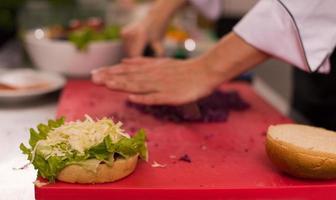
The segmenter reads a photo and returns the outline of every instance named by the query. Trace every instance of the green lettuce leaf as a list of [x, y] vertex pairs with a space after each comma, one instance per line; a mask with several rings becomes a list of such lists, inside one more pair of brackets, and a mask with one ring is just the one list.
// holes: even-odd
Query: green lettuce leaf
[[[106, 146], [104, 142], [101, 143], [95, 146], [88, 150], [89, 156], [89, 158], [96, 158], [98, 160], [107, 160], [109, 156], [110, 152], [108, 151]], [[107, 137], [109, 137], [108, 135]]]
[[86, 169], [87, 170], [91, 171], [95, 173], [97, 170], [97, 168], [101, 162], [100, 160], [94, 159], [90, 159], [86, 160], [75, 163], [73, 164], [79, 165]]
[[33, 164], [34, 168], [38, 170], [38, 175], [43, 177], [49, 179], [49, 181], [53, 182], [54, 180], [54, 176], [53, 178], [51, 171], [50, 173], [50, 169], [48, 161], [42, 156], [38, 154], [37, 153], [34, 157], [34, 160], [32, 164]]
[[93, 147], [88, 151], [89, 157], [90, 158], [95, 158], [99, 160], [108, 160], [108, 159], [112, 152], [114, 154], [118, 154], [123, 157], [126, 158], [139, 154], [140, 158], [144, 160], [147, 160], [147, 156], [148, 152], [146, 144], [146, 134], [144, 130], [140, 129], [133, 137], [129, 138], [124, 137], [117, 142], [118, 143], [113, 143], [110, 137], [108, 136], [105, 137], [103, 142]]
[[65, 121], [65, 119], [66, 118], [62, 117], [54, 121], [52, 120], [48, 120], [48, 124], [42, 124], [42, 123], [37, 126], [38, 132], [35, 129], [31, 128], [30, 130], [30, 134], [29, 145], [31, 146], [31, 150], [22, 143], [20, 144], [20, 148], [23, 153], [29, 156], [34, 148], [35, 148], [37, 142], [40, 140], [46, 139], [47, 135], [49, 131], [59, 127], [63, 125]]
[[123, 138], [115, 144], [115, 152], [126, 158], [132, 156], [136, 154], [139, 154], [140, 158], [147, 161], [147, 157], [148, 151], [147, 153], [146, 138], [146, 134], [144, 130], [142, 129], [141, 129], [131, 138]]
[[48, 120], [48, 124], [39, 124], [37, 127], [37, 131], [31, 127], [30, 132], [30, 137], [29, 142], [30, 148], [26, 146], [22, 143], [20, 145], [20, 149], [22, 153], [27, 155], [30, 162], [33, 159], [32, 165], [33, 163], [34, 168], [38, 170], [38, 174], [43, 177], [47, 178], [51, 181], [53, 181], [55, 177], [55, 169], [59, 167], [56, 166], [63, 166], [58, 162], [58, 159], [54, 158], [50, 158], [47, 160], [42, 156], [38, 154], [33, 155], [33, 151], [35, 147], [37, 142], [40, 140], [46, 139], [48, 132], [63, 125], [65, 120], [64, 117], [62, 117], [54, 121], [52, 120]]
[[30, 130], [30, 136], [29, 143], [32, 148], [34, 148], [36, 144], [39, 140], [43, 139], [32, 127]]
[[21, 142], [20, 147], [21, 151], [25, 154], [27, 154], [27, 155], [31, 153], [31, 150], [28, 148], [22, 143]]

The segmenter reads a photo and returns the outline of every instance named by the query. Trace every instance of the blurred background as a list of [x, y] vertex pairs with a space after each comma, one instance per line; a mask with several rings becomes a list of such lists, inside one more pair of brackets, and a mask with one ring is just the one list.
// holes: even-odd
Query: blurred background
[[[152, 1], [140, 0], [6, 0], [0, 1], [0, 72], [6, 71], [18, 68], [30, 68], [55, 72], [68, 77], [87, 78], [91, 70], [97, 67], [110, 65], [118, 62], [123, 56], [119, 32], [122, 26], [140, 18], [146, 13]], [[222, 36], [230, 31], [239, 20], [258, 0], [247, 1], [241, 0], [223, 0], [221, 17], [215, 21], [209, 21], [192, 8], [187, 8], [181, 11], [175, 18], [169, 28], [166, 36], [165, 45], [169, 56], [181, 59], [198, 55], [210, 48]], [[290, 110], [291, 88], [291, 67], [279, 61], [271, 60], [258, 67], [252, 72], [246, 74], [238, 78], [251, 82], [258, 92], [284, 114], [293, 114]]]

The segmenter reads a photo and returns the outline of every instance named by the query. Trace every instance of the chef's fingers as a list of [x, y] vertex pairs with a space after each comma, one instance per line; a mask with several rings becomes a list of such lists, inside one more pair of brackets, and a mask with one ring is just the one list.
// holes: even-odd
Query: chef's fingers
[[146, 44], [147, 40], [147, 36], [142, 33], [141, 32], [135, 25], [130, 25], [132, 26], [126, 27], [122, 30], [121, 36], [123, 41], [123, 46], [124, 50], [129, 57], [134, 57], [141, 56]]
[[121, 33], [121, 37], [123, 42], [123, 49], [127, 56], [130, 56], [131, 54], [135, 54], [135, 52], [132, 52], [132, 45], [134, 42], [135, 33], [134, 32], [131, 28], [126, 26], [126, 27], [122, 29]]
[[136, 57], [141, 56], [143, 51], [144, 51], [145, 45], [145, 41], [141, 40], [143, 39], [138, 39], [134, 38], [130, 41], [129, 41], [128, 45], [127, 54], [129, 57]]
[[108, 70], [112, 67], [117, 67], [121, 64], [117, 64], [115, 65], [109, 66], [105, 66], [91, 70], [91, 75], [103, 73], [108, 72]]
[[141, 66], [129, 64], [121, 63], [123, 64], [121, 64], [108, 68], [107, 72], [112, 75], [124, 75], [134, 73], [139, 73], [139, 74], [144, 72], [148, 70], [148, 66]]
[[103, 68], [96, 69], [91, 71], [91, 80], [96, 84], [104, 84], [105, 79], [106, 79], [108, 68], [106, 67], [101, 67]]
[[158, 57], [162, 57], [166, 54], [165, 53], [164, 47], [161, 41], [153, 41], [152, 43], [151, 41], [151, 46], [155, 53], [155, 56]]
[[103, 84], [108, 77], [109, 76], [109, 72], [111, 68], [117, 68], [121, 66], [120, 64], [116, 64], [118, 65], [114, 65], [109, 67], [103, 67], [95, 69], [91, 71], [91, 77], [92, 81], [96, 84]]
[[139, 65], [147, 64], [151, 62], [155, 61], [155, 58], [143, 57], [135, 57], [133, 58], [126, 58], [122, 60], [123, 65], [124, 64]]
[[161, 94], [162, 93], [153, 93], [149, 94], [141, 95], [139, 94], [135, 94], [129, 95], [129, 100], [132, 102], [147, 105], [160, 105], [169, 103], [165, 100], [167, 100], [166, 96]]
[[104, 79], [103, 75], [93, 74], [91, 77], [92, 82], [99, 85], [104, 84]]
[[128, 99], [132, 102], [140, 104], [149, 105], [174, 105], [176, 106], [181, 105], [185, 103], [182, 99], [178, 99], [172, 98], [169, 94], [160, 92], [151, 92], [153, 93], [145, 94], [133, 94], [129, 95]]
[[143, 66], [139, 67], [135, 65], [120, 64], [109, 67], [106, 67], [102, 68], [92, 71], [92, 81], [96, 84], [103, 84], [113, 78], [119, 76], [130, 81], [131, 82], [134, 76], [136, 76], [140, 77], [149, 70], [149, 66]]
[[105, 82], [106, 87], [113, 90], [122, 91], [131, 93], [146, 94], [152, 93], [157, 91], [155, 87], [155, 85], [149, 84], [143, 81], [135, 81], [131, 82], [125, 79], [124, 79], [116, 77], [113, 79], [111, 79]]
[[139, 56], [141, 55], [140, 51], [141, 53], [141, 44], [134, 39], [136, 38], [129, 38], [127, 39], [123, 39], [123, 49], [127, 56], [130, 57], [134, 57]]

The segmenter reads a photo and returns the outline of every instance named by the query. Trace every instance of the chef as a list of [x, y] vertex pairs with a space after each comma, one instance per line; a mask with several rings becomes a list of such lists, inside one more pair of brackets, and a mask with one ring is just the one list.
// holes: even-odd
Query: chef
[[[302, 0], [260, 0], [233, 29], [232, 32], [223, 37], [213, 48], [198, 57], [183, 61], [167, 58], [148, 58], [140, 57], [146, 44], [150, 44], [158, 57], [163, 55], [162, 39], [168, 24], [174, 13], [188, 2], [184, 0], [175, 0], [169, 1], [157, 0], [146, 17], [140, 21], [124, 28], [123, 35], [126, 50], [130, 57], [124, 60], [116, 66], [102, 68], [93, 72], [92, 78], [95, 83], [105, 85], [110, 89], [130, 92], [129, 100], [138, 103], [151, 105], [164, 104], [179, 105], [194, 101], [209, 94], [221, 84], [265, 61], [271, 57], [277, 58], [297, 66], [295, 82], [301, 87], [294, 87], [297, 107], [316, 125], [332, 129], [336, 129], [336, 78], [331, 78], [326, 74], [334, 74], [330, 61], [330, 57], [336, 44], [336, 13], [334, 9], [336, 5], [335, 0], [316, 0], [307, 2]], [[220, 14], [220, 0], [189, 0], [206, 16], [213, 19]], [[318, 76], [318, 80], [305, 75], [309, 73]], [[325, 79], [330, 81], [323, 81], [324, 76], [329, 77]]]

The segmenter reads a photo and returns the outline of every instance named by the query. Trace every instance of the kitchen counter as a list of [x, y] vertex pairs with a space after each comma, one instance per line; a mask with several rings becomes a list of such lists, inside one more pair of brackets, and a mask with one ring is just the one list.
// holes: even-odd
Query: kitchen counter
[[30, 200], [34, 199], [34, 186], [32, 183], [36, 177], [36, 173], [32, 166], [29, 167], [23, 170], [16, 170], [12, 168], [18, 168], [23, 166], [27, 163], [26, 156], [22, 154], [19, 148], [20, 143], [23, 142], [28, 143], [29, 135], [29, 128], [35, 127], [38, 123], [47, 121], [49, 119], [55, 116], [58, 94], [54, 93], [38, 99], [33, 99], [28, 102], [0, 102], [0, 125], [1, 129], [0, 134], [0, 192], [1, 196], [0, 199], [5, 200]]

